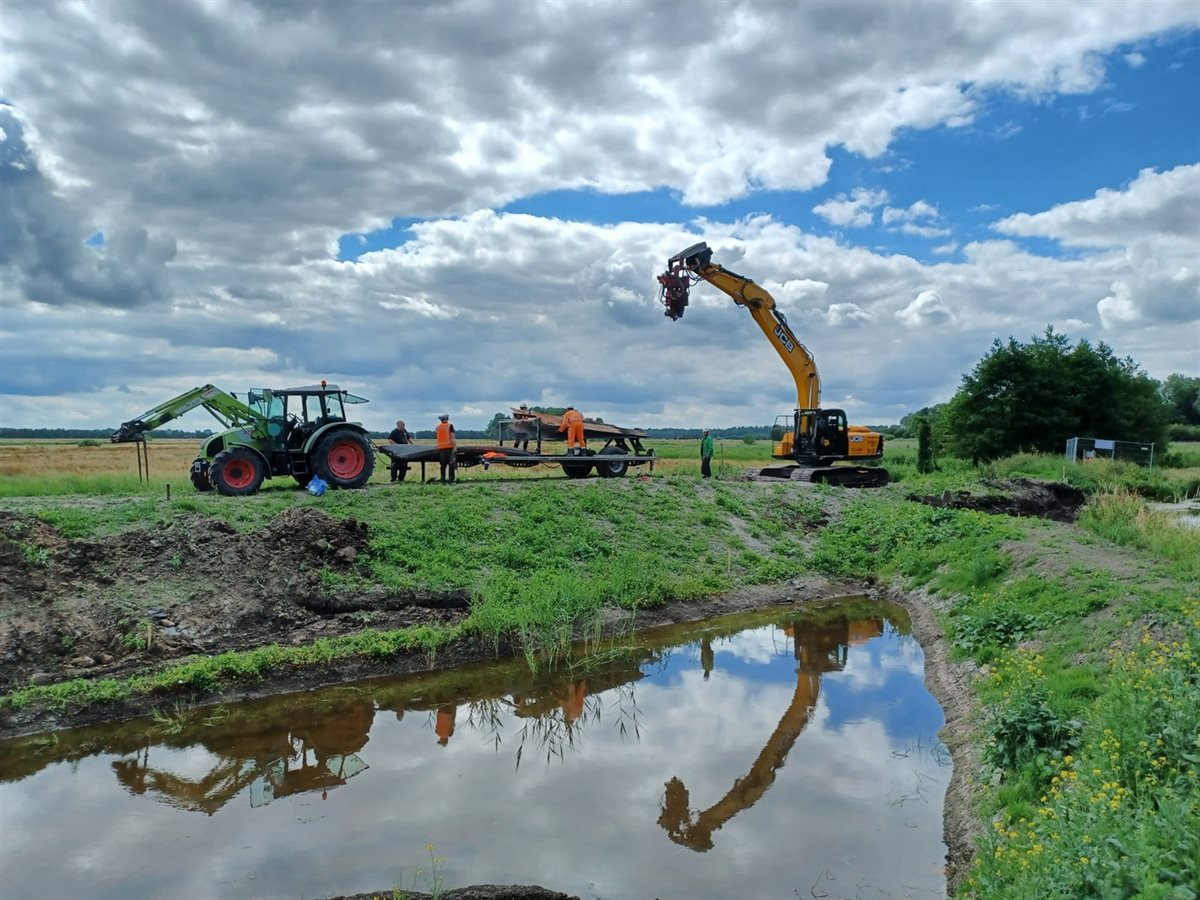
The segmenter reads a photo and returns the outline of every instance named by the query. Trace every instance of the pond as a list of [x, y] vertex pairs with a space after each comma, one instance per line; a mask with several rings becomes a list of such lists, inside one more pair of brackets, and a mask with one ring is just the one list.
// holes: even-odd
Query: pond
[[517, 660], [197, 710], [165, 710], [159, 717], [0, 743], [0, 867], [5, 897], [324, 897], [372, 890], [449, 888], [484, 882], [538, 884], [591, 898], [658, 897], [943, 896], [942, 802], [950, 772], [948, 754], [936, 737], [943, 714], [923, 685], [923, 657], [902, 608], [855, 599], [790, 607], [650, 631], [530, 665]]

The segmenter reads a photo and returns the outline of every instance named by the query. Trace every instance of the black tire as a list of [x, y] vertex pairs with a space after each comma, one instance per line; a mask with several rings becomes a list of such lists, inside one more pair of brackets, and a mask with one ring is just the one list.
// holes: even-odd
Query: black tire
[[258, 491], [265, 476], [265, 467], [260, 457], [250, 450], [240, 447], [220, 452], [213, 460], [209, 469], [209, 478], [213, 488], [222, 495], [233, 496], [242, 496], [254, 494]]
[[[606, 460], [596, 460], [595, 466], [598, 476], [605, 478], [616, 478], [623, 477], [627, 471], [630, 463], [621, 459]], [[627, 455], [627, 451], [615, 446], [609, 446], [599, 452], [598, 456], [602, 457], [621, 456]]]
[[375, 460], [374, 448], [366, 437], [358, 432], [340, 428], [320, 438], [311, 456], [309, 469], [319, 474], [331, 487], [356, 488], [366, 483], [373, 473]]
[[593, 465], [591, 460], [586, 459], [578, 461], [565, 461], [561, 464], [564, 472], [568, 477], [578, 479], [587, 478], [591, 471]]
[[190, 480], [196, 490], [200, 492], [208, 492], [212, 490], [212, 485], [209, 475], [209, 471], [210, 467], [208, 461], [198, 457], [193, 463], [190, 472]]

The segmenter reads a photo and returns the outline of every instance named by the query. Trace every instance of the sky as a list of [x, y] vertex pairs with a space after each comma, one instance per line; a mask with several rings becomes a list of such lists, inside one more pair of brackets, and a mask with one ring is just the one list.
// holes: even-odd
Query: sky
[[[360, 414], [367, 427], [432, 427], [442, 411], [468, 429], [519, 403], [565, 406], [629, 427], [727, 427], [771, 422], [796, 404], [792, 377], [747, 313], [709, 284], [696, 285], [684, 319], [664, 318], [655, 277], [678, 250], [706, 240], [716, 261], [764, 286], [818, 362], [826, 407], [843, 407], [857, 424], [885, 424], [950, 397], [995, 339], [1027, 341], [1050, 326], [1074, 341], [1104, 342], [1157, 378], [1200, 375], [1200, 6], [1194, 0], [1127, 2], [587, 2], [350, 2], [183, 0], [167, 3], [3, 0], [0, 20], [0, 426], [108, 428], [201, 383], [233, 391], [330, 381], [373, 401]], [[214, 426], [197, 410], [176, 427]]]

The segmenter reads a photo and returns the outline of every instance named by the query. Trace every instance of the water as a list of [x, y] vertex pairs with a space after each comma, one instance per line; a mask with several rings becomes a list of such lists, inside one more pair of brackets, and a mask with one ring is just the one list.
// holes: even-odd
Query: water
[[[922, 657], [902, 609], [861, 602], [818, 609], [794, 608], [651, 632], [535, 676], [521, 660], [303, 694], [0, 744], [0, 895], [6, 897], [315, 897], [399, 887], [421, 891], [480, 883], [536, 883], [588, 897], [646, 897], [943, 896], [942, 800], [950, 772], [945, 748], [934, 738], [943, 714], [923, 686]], [[446, 861], [431, 875], [429, 846]]]

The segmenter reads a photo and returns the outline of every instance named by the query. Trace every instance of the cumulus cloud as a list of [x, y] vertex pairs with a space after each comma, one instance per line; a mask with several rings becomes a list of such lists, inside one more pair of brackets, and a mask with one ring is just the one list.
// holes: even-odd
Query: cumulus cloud
[[814, 207], [812, 211], [836, 226], [867, 227], [874, 222], [876, 208], [886, 203], [888, 196], [886, 191], [857, 188], [849, 196], [840, 193], [834, 198]]
[[100, 247], [86, 243], [95, 229], [80, 222], [81, 210], [57, 195], [40, 168], [36, 154], [26, 141], [24, 125], [10, 106], [0, 104], [0, 186], [4, 207], [0, 220], [0, 271], [8, 288], [17, 290], [29, 301], [53, 305], [96, 305], [129, 309], [164, 299], [169, 283], [166, 265], [176, 256], [175, 240], [166, 236], [153, 236], [140, 224], [128, 221], [114, 221]]
[[902, 323], [911, 328], [943, 325], [953, 322], [954, 316], [937, 291], [927, 290], [919, 293], [915, 299], [901, 310], [897, 311], [895, 315]]
[[1068, 246], [1099, 247], [1123, 246], [1143, 241], [1150, 235], [1190, 242], [1193, 247], [1200, 243], [1200, 164], [1179, 166], [1164, 173], [1145, 168], [1124, 190], [1101, 189], [1090, 199], [1061, 204], [1047, 211], [1035, 214], [1021, 213], [998, 221], [992, 225], [999, 232], [1010, 235], [1045, 237], [1059, 241]]

